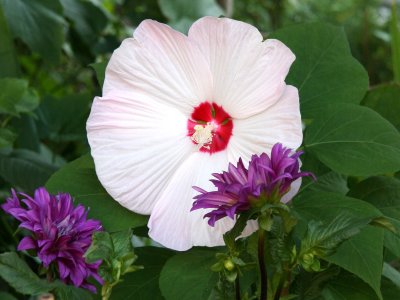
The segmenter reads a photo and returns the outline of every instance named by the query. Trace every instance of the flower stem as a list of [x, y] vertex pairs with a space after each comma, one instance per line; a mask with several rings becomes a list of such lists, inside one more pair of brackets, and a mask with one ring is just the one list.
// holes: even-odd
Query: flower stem
[[280, 279], [279, 284], [276, 291], [274, 298], [274, 300], [279, 300], [282, 293], [282, 290], [284, 286], [285, 282], [285, 275], [287, 274], [283, 274], [283, 275]]
[[260, 300], [266, 300], [267, 294], [267, 277], [265, 263], [264, 252], [265, 236], [265, 232], [264, 230], [260, 228], [258, 232], [258, 259], [260, 275]]
[[236, 296], [236, 300], [241, 300], [240, 285], [239, 279], [239, 275], [238, 274], [235, 280], [235, 288]]

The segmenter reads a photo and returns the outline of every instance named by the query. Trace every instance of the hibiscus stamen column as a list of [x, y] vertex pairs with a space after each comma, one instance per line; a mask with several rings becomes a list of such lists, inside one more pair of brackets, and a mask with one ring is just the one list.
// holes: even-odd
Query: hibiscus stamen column
[[224, 150], [227, 146], [232, 135], [233, 123], [229, 114], [220, 106], [214, 103], [211, 103], [206, 101], [195, 107], [187, 123], [188, 135], [194, 144], [196, 144], [201, 152], [208, 152], [211, 154]]

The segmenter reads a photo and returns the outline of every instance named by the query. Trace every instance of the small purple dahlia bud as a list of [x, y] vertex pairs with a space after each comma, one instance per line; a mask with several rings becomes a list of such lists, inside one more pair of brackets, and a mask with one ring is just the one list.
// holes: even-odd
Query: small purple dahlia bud
[[217, 179], [210, 180], [218, 190], [209, 192], [197, 187], [192, 187], [201, 194], [194, 197], [195, 200], [191, 210], [201, 209], [214, 209], [203, 217], [209, 218], [208, 222], [213, 227], [216, 221], [226, 216], [234, 219], [234, 215], [247, 210], [251, 208], [249, 207], [262, 205], [265, 201], [275, 203], [280, 201], [286, 202], [291, 199], [282, 199], [290, 190], [293, 182], [305, 176], [310, 176], [314, 178], [313, 174], [306, 172], [300, 172], [300, 166], [299, 157], [303, 152], [295, 152], [290, 149], [284, 148], [279, 142], [273, 146], [270, 158], [266, 153], [252, 156], [248, 169], [246, 169], [241, 158], [239, 160], [236, 167], [230, 163], [227, 172], [211, 174]]
[[[60, 279], [67, 284], [72, 284], [78, 287], [85, 288], [96, 293], [95, 287], [88, 283], [87, 279], [92, 276], [101, 284], [103, 281], [97, 272], [101, 261], [91, 264], [87, 264], [83, 256], [90, 245], [92, 240], [92, 234], [96, 231], [102, 230], [101, 222], [95, 220], [87, 219], [87, 210], [81, 205], [74, 207], [71, 195], [66, 193], [61, 193], [57, 195], [50, 195], [44, 187], [36, 189], [33, 198], [23, 193], [17, 193], [12, 189], [12, 196], [1, 206], [3, 210], [22, 223], [18, 226], [32, 232], [31, 236], [24, 237], [18, 245], [18, 250], [24, 250], [33, 249], [46, 268], [53, 264], [59, 272]], [[21, 202], [18, 195], [22, 198]]]

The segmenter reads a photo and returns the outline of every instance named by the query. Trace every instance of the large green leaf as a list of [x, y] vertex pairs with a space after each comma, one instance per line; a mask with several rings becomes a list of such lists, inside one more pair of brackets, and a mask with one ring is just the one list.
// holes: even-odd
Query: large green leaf
[[334, 219], [342, 212], [346, 212], [346, 214], [351, 215], [356, 219], [372, 218], [381, 217], [382, 213], [372, 205], [364, 201], [358, 199], [347, 197], [337, 193], [318, 191], [306, 191], [293, 199], [293, 207], [300, 217], [302, 219], [309, 221], [314, 220], [328, 222]]
[[37, 122], [41, 133], [41, 137], [49, 139], [55, 142], [61, 142], [81, 140], [86, 140], [86, 129], [85, 131], [86, 122], [90, 109], [90, 102], [92, 98], [89, 94], [83, 93], [82, 94], [68, 95], [61, 98], [45, 97], [38, 109], [39, 121]]
[[92, 294], [86, 290], [81, 288], [78, 288], [74, 286], [70, 285], [66, 285], [61, 282], [56, 282], [56, 284], [55, 289], [51, 292], [55, 294], [57, 300], [89, 300], [93, 299]]
[[[159, 286], [159, 279], [161, 270], [168, 258], [169, 258], [175, 253], [170, 250], [162, 248], [150, 247], [135, 248], [135, 252], [138, 256], [137, 264], [144, 266], [144, 269], [136, 272], [126, 274], [123, 279], [123, 281], [114, 287], [111, 297], [111, 300], [123, 300], [127, 299], [148, 300], [159, 300], [163, 299]], [[180, 281], [186, 275], [182, 272]], [[184, 285], [181, 286], [186, 288]]]
[[322, 295], [324, 300], [376, 300], [378, 299], [369, 286], [355, 276], [349, 275], [340, 275], [333, 279], [329, 281], [327, 285], [323, 288]]
[[380, 85], [376, 87], [369, 90], [365, 98], [362, 102], [363, 105], [369, 107], [377, 112], [382, 116], [389, 121], [400, 131], [400, 120], [399, 116], [400, 108], [400, 84], [386, 84], [384, 85]]
[[340, 246], [335, 254], [324, 259], [337, 265], [356, 275], [370, 285], [376, 293], [380, 299], [382, 298], [380, 289], [380, 285], [383, 262], [383, 237], [384, 239], [383, 229], [370, 226], [362, 230], [362, 232], [344, 243]]
[[[349, 196], [364, 200], [378, 208], [385, 216], [389, 217], [392, 223], [396, 226], [398, 231], [400, 232], [400, 180], [396, 178], [381, 176], [371, 177], [353, 186], [349, 192]], [[385, 246], [397, 256], [400, 256], [400, 238], [392, 232], [385, 231]]]
[[378, 176], [374, 177], [370, 177], [363, 181], [352, 187], [349, 193], [349, 196], [364, 200], [377, 207], [381, 212], [387, 216], [400, 221], [400, 180], [396, 178], [383, 176]]
[[82, 41], [88, 46], [93, 46], [93, 43], [97, 40], [101, 33], [107, 25], [107, 18], [105, 14], [102, 9], [90, 2], [81, 0], [60, 0], [64, 11], [65, 16], [72, 21], [72, 27], [81, 38]]
[[44, 185], [50, 177], [58, 168], [57, 166], [49, 163], [37, 153], [29, 150], [20, 149], [14, 151], [7, 155], [0, 155], [0, 171], [1, 177], [13, 185], [22, 188], [26, 192], [30, 192], [39, 187]]
[[[345, 195], [349, 190], [347, 186], [347, 177], [337, 173], [331, 171], [324, 174], [320, 176], [317, 176], [317, 182], [311, 179], [304, 182], [302, 186], [301, 191], [307, 190], [332, 192], [339, 193]], [[308, 169], [302, 168], [304, 170], [308, 171]]]
[[105, 229], [109, 231], [116, 231], [141, 226], [147, 223], [147, 217], [132, 212], [118, 204], [103, 188], [96, 175], [93, 161], [90, 155], [87, 154], [63, 167], [50, 178], [46, 185], [49, 190], [54, 193], [61, 192], [68, 192], [74, 197], [76, 202], [84, 204], [86, 207], [90, 207], [89, 216], [101, 221]]
[[217, 273], [211, 271], [211, 267], [215, 262], [215, 252], [207, 249], [194, 249], [185, 253], [180, 253], [168, 260], [161, 273], [160, 278], [160, 286], [163, 296], [168, 300], [173, 300], [177, 299], [184, 300], [202, 300], [208, 298], [217, 281]]
[[29, 46], [31, 50], [40, 54], [46, 61], [57, 62], [59, 58], [64, 38], [64, 28], [65, 22], [61, 15], [62, 13], [62, 8], [58, 0], [0, 0], [0, 4], [2, 5], [7, 22], [13, 35], [21, 39]]
[[11, 286], [18, 292], [22, 294], [32, 295], [36, 295], [42, 293], [50, 291], [54, 286], [43, 280], [38, 277], [21, 258], [19, 258], [17, 254], [13, 252], [9, 252], [0, 254], [0, 276]]
[[35, 91], [28, 88], [28, 81], [21, 79], [9, 78], [0, 79], [0, 113], [6, 113], [17, 117], [21, 113], [26, 113], [34, 110], [39, 104], [39, 99]]
[[[344, 242], [337, 250], [335, 254], [324, 259], [336, 264], [358, 276], [371, 286], [380, 297], [380, 282], [383, 259], [382, 253], [383, 249], [383, 231], [379, 228], [369, 228], [369, 226], [361, 231], [361, 233]], [[304, 192], [294, 199], [293, 205], [300, 218], [300, 226], [305, 227], [307, 223], [313, 220], [320, 221], [326, 223], [336, 218], [337, 215], [344, 213], [352, 217], [355, 221], [367, 218], [373, 219], [382, 216], [382, 213], [376, 208], [367, 202], [333, 193], [321, 192]]]
[[11, 147], [13, 143], [16, 138], [16, 134], [12, 131], [6, 128], [0, 128], [0, 148], [7, 147]]
[[6, 22], [2, 7], [0, 5], [0, 66], [1, 64], [0, 73], [0, 78], [9, 76], [10, 77], [18, 75], [18, 67], [14, 50], [13, 42]]
[[2, 91], [0, 94], [0, 114], [5, 113], [15, 115], [19, 115], [15, 106], [22, 98], [28, 86], [28, 82], [24, 80], [7, 78], [5, 79], [0, 79], [0, 90]]
[[0, 299], [5, 300], [17, 300], [17, 298], [16, 298], [12, 295], [8, 293], [0, 291]]
[[398, 300], [400, 293], [400, 288], [393, 283], [393, 282], [386, 278], [382, 278], [381, 288], [383, 297], [384, 300]]
[[162, 12], [169, 20], [169, 24], [176, 29], [182, 32], [186, 33], [193, 22], [200, 18], [204, 16], [220, 16], [224, 14], [224, 13], [220, 6], [216, 2], [215, 0], [198, 0], [194, 1], [180, 0], [159, 0], [160, 8]]
[[328, 104], [337, 103], [352, 103], [356, 104], [361, 101], [368, 87], [368, 77], [366, 72], [358, 61], [352, 57], [348, 43], [343, 29], [338, 27], [322, 23], [308, 23], [310, 24], [297, 25], [281, 29], [272, 34], [271, 38], [275, 38], [280, 40], [286, 44], [296, 55], [296, 60], [290, 70], [289, 75], [286, 80], [287, 83], [296, 86], [299, 90], [302, 116], [306, 118], [313, 118], [318, 115], [318, 111], [323, 108]]
[[394, 172], [400, 170], [400, 135], [395, 127], [377, 113], [366, 107], [348, 104], [341, 104], [328, 106], [320, 112], [318, 116], [307, 129], [304, 141], [305, 146], [308, 151], [318, 157], [318, 159], [335, 171], [341, 174], [362, 176], [375, 175], [390, 172]]

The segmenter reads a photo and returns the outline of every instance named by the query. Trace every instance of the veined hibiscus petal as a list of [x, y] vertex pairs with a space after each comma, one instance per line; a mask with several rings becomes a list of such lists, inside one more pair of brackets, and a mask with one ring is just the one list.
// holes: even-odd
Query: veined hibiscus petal
[[168, 184], [172, 176], [178, 167], [196, 147], [187, 136], [186, 124], [187, 118], [175, 108], [152, 101], [147, 95], [132, 92], [121, 94], [114, 93], [102, 98], [95, 98], [87, 124], [88, 138], [91, 148], [91, 153], [95, 162], [97, 176], [110, 195], [122, 205], [133, 211], [144, 214], [150, 214], [152, 209], [160, 194]]
[[248, 118], [234, 121], [233, 133], [228, 148], [228, 156], [230, 162], [236, 162], [241, 157], [244, 161], [246, 166], [253, 154], [260, 154], [264, 152], [270, 154], [272, 148], [275, 143], [283, 142], [284, 146], [292, 149], [296, 149], [302, 144], [302, 129], [300, 112], [299, 107], [299, 98], [297, 89], [291, 86], [287, 86], [281, 98], [272, 106], [261, 113]]
[[[150, 229], [149, 234], [154, 240], [169, 248], [181, 251], [186, 250], [194, 246], [216, 246], [224, 244], [222, 236], [225, 232], [232, 228], [234, 221], [226, 218], [215, 223], [215, 227], [209, 226], [206, 219], [204, 219], [204, 215], [207, 210], [197, 211], [190, 211], [194, 201], [193, 197], [199, 193], [191, 187], [198, 186], [207, 190], [211, 189], [213, 185], [210, 181], [212, 172], [220, 172], [226, 168], [228, 164], [226, 151], [210, 154], [198, 152], [192, 154], [182, 165], [177, 171], [161, 196], [153, 210], [148, 225]], [[255, 223], [251, 223], [246, 230], [247, 235], [256, 229]]]
[[189, 31], [189, 39], [197, 43], [207, 60], [212, 72], [214, 87], [214, 97], [213, 101], [220, 105], [234, 118], [246, 118], [263, 111], [279, 100], [285, 88], [285, 78], [295, 57], [289, 48], [279, 41], [270, 39], [263, 42], [263, 37], [255, 27], [245, 23], [226, 18], [204, 17], [193, 24]]
[[209, 100], [212, 96], [212, 75], [205, 58], [196, 44], [190, 41], [187, 36], [174, 30], [168, 26], [152, 20], [144, 20], [134, 32], [134, 38], [124, 40], [120, 47], [114, 52], [107, 67], [103, 91], [103, 96], [107, 96], [112, 91], [137, 91], [145, 93], [151, 97], [151, 101], [173, 105], [189, 116], [192, 111], [193, 107], [204, 101]]
[[290, 201], [298, 192], [301, 186], [302, 180], [302, 178], [299, 178], [293, 182], [292, 183], [290, 186], [290, 190], [282, 197], [281, 202], [286, 203]]

